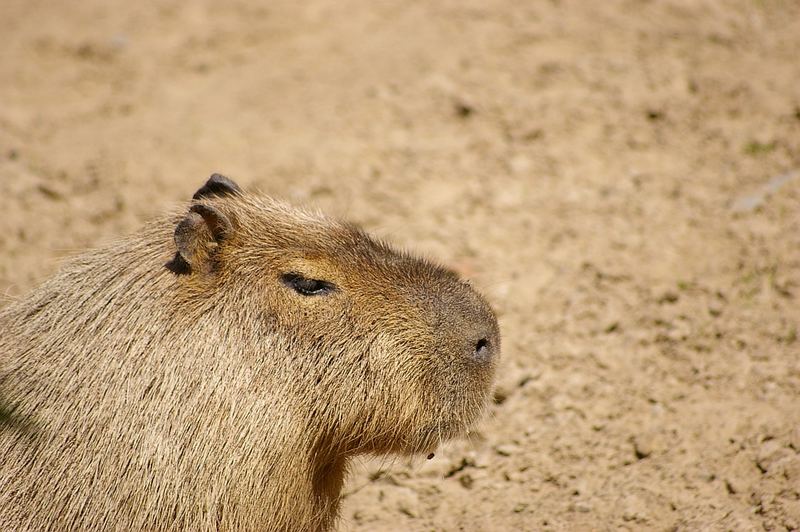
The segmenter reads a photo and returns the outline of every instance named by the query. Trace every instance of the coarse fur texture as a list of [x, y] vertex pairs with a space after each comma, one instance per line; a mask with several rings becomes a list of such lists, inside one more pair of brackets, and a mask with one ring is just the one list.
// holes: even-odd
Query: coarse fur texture
[[[138, 233], [105, 248], [81, 254], [31, 294], [0, 312], [0, 530], [325, 530], [333, 526], [349, 458], [362, 453], [427, 453], [477, 420], [489, 393], [500, 345], [495, 316], [483, 298], [452, 272], [379, 243], [352, 226], [244, 192], [214, 176], [181, 213], [155, 221]], [[286, 282], [287, 275], [326, 282], [326, 292], [304, 296]]]

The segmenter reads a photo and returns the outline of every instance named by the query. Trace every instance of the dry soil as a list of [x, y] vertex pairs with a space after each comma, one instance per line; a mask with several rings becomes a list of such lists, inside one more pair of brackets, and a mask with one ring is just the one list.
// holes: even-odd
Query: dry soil
[[361, 461], [348, 480], [340, 530], [798, 530], [800, 520], [800, 3], [788, 0], [430, 1], [178, 2], [0, 0], [3, 23], [0, 71], [0, 293], [17, 298], [53, 272], [62, 257], [119, 236], [190, 195], [214, 170], [233, 176], [243, 185], [352, 219], [375, 233], [456, 267], [486, 293], [499, 313], [505, 348], [490, 416], [467, 438], [441, 448], [434, 459]]

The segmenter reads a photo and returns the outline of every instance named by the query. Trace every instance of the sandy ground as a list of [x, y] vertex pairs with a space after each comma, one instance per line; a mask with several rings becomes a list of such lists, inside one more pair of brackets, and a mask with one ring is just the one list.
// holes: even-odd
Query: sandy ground
[[4, 32], [0, 63], [0, 293], [17, 298], [49, 275], [64, 256], [135, 229], [144, 220], [190, 196], [212, 171], [224, 172], [249, 187], [352, 219], [374, 233], [453, 265], [480, 286], [499, 312], [505, 349], [491, 414], [466, 440], [449, 443], [431, 460], [362, 461], [347, 483], [340, 530], [798, 530], [800, 519], [800, 176], [800, 116], [800, 4], [793, 1], [458, 1], [162, 2], [1, 0]]

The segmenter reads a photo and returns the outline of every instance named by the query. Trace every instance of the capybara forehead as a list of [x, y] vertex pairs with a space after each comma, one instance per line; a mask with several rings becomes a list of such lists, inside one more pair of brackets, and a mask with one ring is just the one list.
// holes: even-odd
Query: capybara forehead
[[416, 287], [422, 283], [427, 285], [461, 283], [457, 274], [432, 262], [397, 249], [370, 236], [356, 225], [333, 219], [322, 214], [294, 207], [271, 198], [246, 195], [222, 200], [237, 226], [237, 232], [243, 237], [237, 239], [240, 246], [245, 246], [248, 255], [264, 264], [266, 268], [273, 266], [279, 269], [290, 270], [294, 268], [307, 275], [358, 275], [364, 277], [391, 278], [395, 284], [413, 283]]

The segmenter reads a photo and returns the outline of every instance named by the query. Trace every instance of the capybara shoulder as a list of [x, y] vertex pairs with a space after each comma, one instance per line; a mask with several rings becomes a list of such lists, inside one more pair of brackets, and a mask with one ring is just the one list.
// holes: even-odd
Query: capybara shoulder
[[113, 245], [78, 256], [27, 297], [0, 310], [0, 530], [324, 530], [333, 526], [348, 460], [358, 454], [429, 453], [441, 442], [460, 434], [478, 419], [490, 390], [500, 346], [497, 319], [483, 298], [451, 271], [374, 240], [357, 227], [243, 191], [232, 180], [214, 174], [181, 213], [158, 220]]

